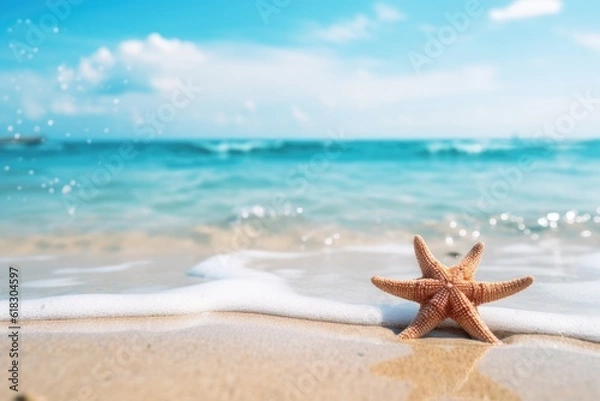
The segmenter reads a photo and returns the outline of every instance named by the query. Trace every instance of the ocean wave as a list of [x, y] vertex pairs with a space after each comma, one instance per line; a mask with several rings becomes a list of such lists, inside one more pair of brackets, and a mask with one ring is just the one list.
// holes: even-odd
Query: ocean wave
[[597, 156], [600, 152], [600, 141], [564, 141], [560, 143], [554, 143], [540, 140], [536, 141], [528, 141], [519, 139], [501, 140], [391, 140], [387, 141], [353, 140], [335, 143], [324, 140], [261, 140], [217, 141], [201, 141], [190, 144], [193, 148], [207, 154], [220, 155], [271, 155], [300, 156], [305, 157], [332, 150], [339, 151], [340, 159], [351, 159], [392, 160], [416, 158], [447, 157], [493, 157], [491, 158], [518, 156], [525, 154], [530, 154], [539, 156], [573, 152], [580, 154]]
[[262, 140], [252, 140], [250, 141], [210, 141], [192, 142], [191, 145], [194, 148], [205, 152], [223, 155], [228, 154], [247, 154], [255, 151], [276, 150], [280, 149], [285, 146], [285, 141], [276, 140], [270, 141]]
[[[553, 151], [557, 149], [544, 143], [534, 143], [536, 142], [526, 143], [518, 140], [504, 141], [499, 140], [491, 141], [461, 141], [450, 140], [446, 141], [436, 141], [425, 144], [425, 153], [431, 156], [441, 156], [446, 155], [459, 156], [463, 155], [470, 156], [500, 155], [521, 154], [527, 152]], [[571, 146], [563, 146], [561, 150], [570, 150]]]
[[89, 143], [85, 141], [67, 141], [47, 140], [42, 144], [34, 146], [0, 146], [0, 153], [14, 154], [20, 152], [33, 155], [40, 154], [67, 156], [77, 154], [86, 156], [96, 154], [101, 155], [119, 152], [120, 147], [129, 141], [136, 151], [149, 157], [161, 157], [170, 158], [174, 155], [184, 159], [188, 156], [189, 161], [196, 161], [199, 154], [209, 157], [268, 157], [301, 158], [308, 159], [319, 154], [333, 154], [336, 160], [402, 160], [439, 158], [474, 158], [481, 159], [487, 157], [494, 159], [503, 158], [511, 159], [526, 154], [542, 157], [552, 157], [557, 154], [571, 154], [581, 157], [597, 157], [600, 153], [600, 140], [578, 141], [564, 141], [557, 143], [540, 140], [504, 139], [478, 140], [348, 140], [341, 142], [334, 142], [330, 140], [305, 140], [233, 139], [224, 140], [208, 139], [205, 140], [158, 140], [146, 143], [133, 140], [115, 141], [96, 141]]
[[434, 142], [426, 145], [426, 149], [428, 153], [433, 155], [444, 154], [466, 154], [471, 155], [480, 154], [488, 152], [507, 151], [515, 149], [515, 147], [508, 144], [494, 144], [475, 142]]
[[[313, 320], [365, 325], [407, 326], [417, 313], [417, 305], [409, 302], [393, 303], [368, 302], [352, 303], [300, 294], [292, 288], [285, 277], [273, 271], [251, 268], [252, 262], [267, 261], [280, 265], [286, 260], [302, 258], [308, 255], [296, 253], [280, 253], [253, 251], [242, 251], [234, 253], [214, 256], [202, 261], [190, 269], [188, 274], [210, 280], [204, 283], [148, 294], [77, 294], [27, 300], [22, 301], [21, 313], [24, 320], [55, 319], [69, 319], [185, 315], [222, 311], [247, 312]], [[482, 316], [492, 330], [515, 332], [569, 336], [591, 341], [600, 341], [600, 318], [595, 311], [594, 306], [598, 300], [598, 293], [593, 290], [598, 282], [574, 282], [570, 283], [539, 283], [540, 290], [549, 293], [548, 299], [540, 300], [533, 294], [523, 293], [518, 307], [494, 307], [484, 306], [480, 308]], [[576, 314], [565, 311], [557, 312], [561, 309], [552, 301], [558, 298], [561, 302], [567, 299], [577, 303], [581, 312], [587, 310], [590, 314]], [[545, 312], [528, 308], [535, 303], [543, 305]], [[0, 307], [7, 307], [7, 300], [0, 301]], [[581, 292], [587, 294], [587, 298], [580, 297]], [[302, 263], [311, 263], [309, 258]]]

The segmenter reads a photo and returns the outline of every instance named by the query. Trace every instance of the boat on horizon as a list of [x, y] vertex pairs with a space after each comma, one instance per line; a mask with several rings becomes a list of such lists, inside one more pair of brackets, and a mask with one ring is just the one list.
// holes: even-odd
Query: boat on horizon
[[20, 144], [29, 146], [33, 146], [42, 144], [45, 140], [45, 136], [27, 136], [23, 137], [12, 137], [0, 138], [0, 146], [5, 145], [9, 145]]

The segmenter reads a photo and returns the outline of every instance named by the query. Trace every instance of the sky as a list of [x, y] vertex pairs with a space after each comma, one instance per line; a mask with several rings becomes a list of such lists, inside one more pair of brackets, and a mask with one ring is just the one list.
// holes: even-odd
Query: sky
[[0, 20], [0, 137], [40, 135], [61, 139], [126, 138], [149, 134], [163, 138], [325, 138], [331, 130], [343, 131], [348, 138], [457, 138], [530, 137], [542, 133], [568, 138], [595, 138], [600, 132], [600, 25], [600, 2], [585, 0], [452, 0], [429, 3], [417, 0], [386, 1], [316, 0], [145, 1], [37, 0], [3, 0]]

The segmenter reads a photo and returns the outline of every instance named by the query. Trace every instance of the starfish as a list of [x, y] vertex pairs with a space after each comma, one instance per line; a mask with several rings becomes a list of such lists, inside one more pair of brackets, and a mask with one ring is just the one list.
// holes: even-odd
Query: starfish
[[413, 339], [423, 336], [432, 330], [446, 318], [450, 318], [457, 322], [471, 337], [484, 341], [496, 344], [502, 344], [486, 325], [480, 316], [477, 307], [481, 304], [501, 299], [514, 294], [528, 287], [534, 281], [533, 277], [528, 276], [508, 281], [498, 282], [482, 282], [474, 281], [474, 275], [482, 257], [485, 244], [479, 241], [458, 264], [448, 267], [439, 262], [429, 250], [422, 237], [415, 235], [414, 242], [415, 252], [423, 277], [412, 280], [397, 280], [374, 276], [371, 280], [375, 286], [388, 293], [409, 300], [418, 302], [421, 306], [417, 315], [413, 322], [399, 334], [399, 339]]

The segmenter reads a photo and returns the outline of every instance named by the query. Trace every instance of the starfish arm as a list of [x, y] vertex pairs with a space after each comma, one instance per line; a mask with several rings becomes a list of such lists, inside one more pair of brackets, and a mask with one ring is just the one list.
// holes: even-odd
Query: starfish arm
[[418, 338], [434, 329], [438, 324], [446, 318], [446, 310], [448, 303], [448, 291], [443, 290], [436, 293], [431, 300], [421, 306], [417, 315], [413, 322], [399, 334], [399, 339], [414, 339]]
[[534, 280], [532, 276], [526, 276], [517, 279], [500, 282], [467, 282], [455, 284], [458, 289], [463, 292], [472, 303], [477, 306], [481, 304], [498, 300], [509, 296], [519, 292], [531, 285]]
[[467, 296], [458, 289], [449, 290], [449, 298], [451, 306], [450, 317], [454, 320], [472, 337], [484, 341], [496, 344], [501, 344], [501, 342], [491, 331], [482, 320], [475, 306], [467, 297]]
[[460, 270], [462, 271], [462, 277], [466, 280], [472, 280], [479, 265], [483, 255], [484, 249], [484, 242], [478, 242], [461, 261], [461, 262], [454, 266], [450, 269], [451, 271]]
[[393, 295], [409, 300], [421, 303], [425, 302], [441, 289], [443, 285], [439, 280], [429, 279], [403, 280], [396, 280], [375, 276], [371, 280], [375, 286], [384, 291]]
[[445, 267], [433, 256], [422, 237], [418, 235], [414, 237], [414, 248], [417, 260], [424, 278], [431, 278], [440, 280], [447, 279], [447, 273]]

